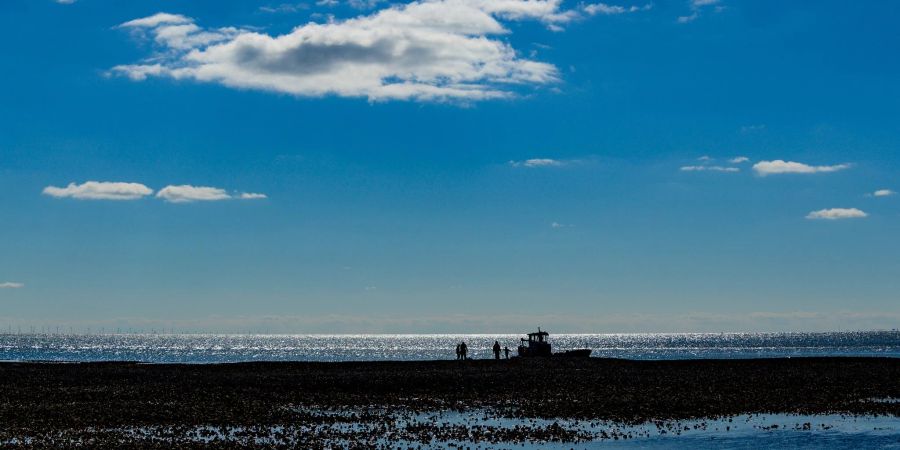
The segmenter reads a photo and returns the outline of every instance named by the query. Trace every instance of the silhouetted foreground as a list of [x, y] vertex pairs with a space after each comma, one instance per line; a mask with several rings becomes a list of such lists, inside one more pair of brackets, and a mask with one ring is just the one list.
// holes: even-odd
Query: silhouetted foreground
[[[558, 426], [538, 426], [511, 431], [494, 430], [483, 436], [464, 426], [425, 421], [409, 423], [409, 418], [435, 411], [481, 411], [503, 417], [572, 418], [626, 422], [720, 417], [748, 413], [799, 413], [900, 414], [900, 403], [878, 399], [900, 398], [900, 358], [813, 358], [738, 360], [643, 361], [573, 359], [336, 363], [253, 363], [202, 365], [111, 363], [56, 364], [52, 363], [0, 363], [0, 444], [57, 445], [85, 444], [95, 447], [190, 445], [211, 447], [245, 445], [321, 447], [338, 443], [342, 446], [382, 445], [394, 440], [427, 443], [433, 439], [473, 439], [487, 442], [576, 441], [589, 438]], [[349, 424], [370, 424], [370, 428], [355, 429]]]

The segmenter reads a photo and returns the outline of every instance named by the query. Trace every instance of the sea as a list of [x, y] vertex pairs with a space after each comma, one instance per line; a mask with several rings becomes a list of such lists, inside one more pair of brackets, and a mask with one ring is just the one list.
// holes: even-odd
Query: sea
[[[361, 361], [454, 359], [456, 343], [467, 343], [469, 358], [492, 358], [491, 347], [496, 340], [514, 355], [522, 334], [369, 334], [345, 335], [173, 334], [132, 334], [0, 333], [0, 361], [47, 361], [70, 362], [105, 361], [135, 361], [147, 363], [222, 363], [256, 361]], [[721, 359], [832, 356], [863, 356], [900, 357], [900, 330], [882, 331], [795, 333], [651, 333], [629, 334], [557, 334], [550, 337], [554, 351], [585, 348], [592, 349], [592, 356], [641, 360], [688, 359]]]

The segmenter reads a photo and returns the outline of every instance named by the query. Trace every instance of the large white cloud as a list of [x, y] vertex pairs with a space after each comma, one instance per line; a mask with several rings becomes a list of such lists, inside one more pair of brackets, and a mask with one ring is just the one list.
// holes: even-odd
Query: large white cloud
[[152, 194], [153, 190], [144, 185], [139, 183], [117, 182], [106, 182], [88, 181], [81, 184], [71, 183], [67, 186], [62, 188], [53, 186], [49, 186], [43, 189], [43, 194], [58, 198], [69, 198], [93, 200], [135, 200]]
[[864, 218], [868, 216], [865, 212], [856, 208], [832, 208], [828, 209], [824, 209], [810, 212], [806, 217], [808, 219], [815, 219], [834, 220], [858, 218]]
[[834, 172], [850, 168], [851, 164], [842, 164], [822, 166], [815, 166], [797, 162], [780, 160], [774, 160], [772, 161], [760, 161], [752, 166], [753, 170], [760, 176], [764, 176], [776, 174], [802, 174], [825, 173]]
[[164, 13], [123, 23], [121, 27], [152, 38], [159, 50], [141, 63], [115, 66], [111, 71], [137, 80], [158, 76], [224, 84], [230, 87], [265, 90], [301, 96], [325, 96], [363, 97], [373, 101], [391, 99], [468, 101], [515, 96], [522, 87], [547, 85], [558, 81], [558, 69], [553, 65], [521, 57], [509, 43], [499, 37], [510, 32], [500, 21], [537, 20], [553, 29], [587, 14], [616, 9], [611, 7], [563, 11], [560, 0], [421, 0], [391, 7], [351, 19], [301, 25], [284, 35], [270, 35], [263, 32], [233, 28], [202, 29], [191, 19], [181, 15]]

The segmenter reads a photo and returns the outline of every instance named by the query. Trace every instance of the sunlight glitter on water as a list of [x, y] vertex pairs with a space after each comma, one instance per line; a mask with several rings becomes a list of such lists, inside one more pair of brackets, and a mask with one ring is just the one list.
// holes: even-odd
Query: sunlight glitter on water
[[[509, 334], [488, 335], [264, 335], [168, 334], [106, 334], [84, 335], [52, 334], [1, 334], [0, 339], [0, 360], [97, 361], [127, 360], [131, 361], [204, 363], [254, 361], [332, 361], [452, 359], [454, 346], [462, 340], [468, 343], [470, 357], [476, 358], [491, 358], [490, 347], [495, 340], [510, 348], [513, 355], [521, 336]], [[875, 356], [900, 357], [900, 331], [880, 331], [875, 332], [806, 333], [649, 334], [561, 334], [550, 336], [555, 349], [591, 348], [593, 356], [635, 359], [677, 359], [824, 356]]]

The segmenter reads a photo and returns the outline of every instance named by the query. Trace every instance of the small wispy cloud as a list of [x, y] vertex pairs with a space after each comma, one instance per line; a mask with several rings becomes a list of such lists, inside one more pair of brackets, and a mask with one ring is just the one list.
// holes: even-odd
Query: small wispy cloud
[[309, 5], [304, 3], [282, 3], [278, 5], [264, 5], [259, 7], [259, 11], [267, 13], [294, 13], [309, 9]]
[[4, 282], [0, 283], [0, 289], [17, 289], [22, 288], [25, 286], [23, 283], [15, 282]]
[[513, 167], [537, 168], [548, 167], [560, 167], [571, 163], [568, 161], [559, 160], [547, 158], [534, 158], [520, 161], [509, 161], [508, 164]]
[[55, 0], [56, 3], [61, 4], [68, 5], [73, 4], [77, 1], [75, 0]]
[[740, 168], [734, 167], [719, 166], [699, 165], [692, 165], [690, 166], [683, 166], [679, 169], [682, 171], [689, 172], [699, 172], [703, 171], [720, 172], [732, 173], [736, 172], [740, 172]]
[[806, 217], [807, 219], [816, 220], [836, 220], [858, 218], [864, 218], [868, 216], [865, 212], [856, 208], [832, 208], [828, 209], [824, 209], [810, 212]]
[[879, 189], [872, 193], [871, 195], [875, 197], [885, 197], [889, 196], [896, 195], [896, 192], [892, 190], [888, 189]]
[[554, 229], [566, 228], [572, 226], [570, 225], [569, 225], [561, 223], [555, 221], [550, 223], [550, 227]]
[[81, 184], [71, 183], [64, 187], [48, 186], [43, 189], [43, 194], [57, 198], [72, 198], [82, 200], [136, 200], [152, 194], [153, 190], [144, 185], [139, 183], [119, 182], [108, 182], [88, 181]]
[[582, 9], [589, 15], [615, 15], [645, 11], [652, 9], [652, 4], [646, 4], [642, 6], [632, 6], [628, 7], [617, 5], [611, 5], [603, 3], [598, 3], [594, 4], [585, 5]]
[[724, 8], [721, 4], [720, 0], [689, 0], [688, 4], [691, 11], [690, 15], [681, 16], [677, 18], [677, 22], [683, 24], [692, 22], [700, 17], [702, 11], [703, 11], [709, 7], [713, 7], [714, 12], [721, 12]]
[[732, 158], [731, 158], [728, 163], [735, 164], [739, 164], [747, 162], [749, 162], [749, 158], [744, 156], [740, 156]]
[[249, 193], [243, 192], [245, 193], [241, 193], [236, 197], [239, 199], [245, 200], [262, 199], [268, 199], [267, 195], [259, 193]]
[[123, 23], [118, 26], [120, 28], [153, 28], [162, 25], [175, 25], [192, 23], [192, 19], [183, 15], [160, 12], [153, 15], [142, 18], [131, 20]]
[[853, 165], [847, 163], [832, 165], [825, 165], [815, 166], [798, 162], [779, 160], [761, 161], [753, 165], [752, 168], [758, 175], [763, 176], [779, 174], [802, 174], [829, 173], [847, 169]]

